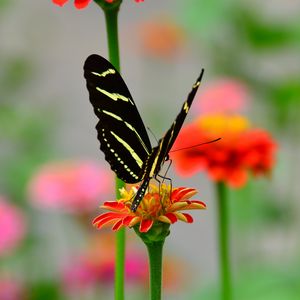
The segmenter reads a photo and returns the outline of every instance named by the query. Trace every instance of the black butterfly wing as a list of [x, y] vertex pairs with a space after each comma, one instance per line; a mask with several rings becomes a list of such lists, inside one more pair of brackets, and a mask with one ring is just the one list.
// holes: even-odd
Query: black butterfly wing
[[156, 176], [159, 172], [163, 163], [168, 157], [169, 152], [171, 149], [178, 135], [193, 101], [197, 91], [202, 79], [204, 72], [203, 68], [197, 80], [193, 86], [188, 96], [175, 120], [172, 124], [170, 128], [165, 134], [159, 141], [157, 146], [153, 148], [152, 152], [148, 158], [145, 162], [145, 164], [143, 168], [144, 172], [144, 177], [151, 177]]
[[112, 169], [120, 179], [128, 183], [135, 183], [141, 180], [142, 170], [143, 165], [151, 152], [151, 144], [149, 138], [142, 120], [129, 91], [119, 72], [114, 68], [112, 64], [102, 57], [95, 54], [88, 57], [84, 65], [84, 76], [86, 80], [89, 93], [89, 97], [99, 121], [96, 126], [100, 143], [100, 149], [105, 153], [105, 158], [109, 163]]
[[201, 82], [204, 71], [203, 68], [197, 80], [193, 86], [191, 91], [188, 96], [175, 120], [172, 124], [170, 128], [166, 133], [163, 138], [160, 139], [157, 146], [153, 148], [151, 153], [146, 160], [143, 166], [142, 171], [142, 176], [143, 182], [140, 188], [137, 192], [131, 206], [131, 210], [134, 212], [138, 209], [139, 204], [142, 200], [151, 178], [157, 176], [164, 162], [168, 157], [169, 152], [171, 149], [178, 135], [193, 101], [199, 86]]

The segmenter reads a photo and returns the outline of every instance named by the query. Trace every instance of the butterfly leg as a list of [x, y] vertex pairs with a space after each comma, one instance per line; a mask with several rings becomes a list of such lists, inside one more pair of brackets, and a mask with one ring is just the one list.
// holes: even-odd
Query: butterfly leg
[[166, 177], [167, 174], [172, 164], [172, 161], [168, 156], [166, 160], [170, 161], [169, 162], [169, 164], [164, 175], [162, 177], [159, 173], [157, 176], [163, 179], [161, 183], [164, 183], [165, 180], [168, 180], [170, 184], [170, 193], [172, 190], [172, 179], [168, 177]]

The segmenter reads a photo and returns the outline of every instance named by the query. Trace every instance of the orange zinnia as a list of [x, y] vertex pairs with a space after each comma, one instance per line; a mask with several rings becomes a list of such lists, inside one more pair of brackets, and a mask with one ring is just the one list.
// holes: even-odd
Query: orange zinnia
[[180, 220], [189, 223], [193, 222], [192, 216], [186, 213], [179, 212], [180, 210], [199, 209], [205, 209], [206, 205], [202, 202], [197, 200], [188, 200], [197, 193], [196, 189], [184, 187], [175, 188], [170, 191], [170, 186], [163, 184], [159, 187], [151, 184], [148, 193], [146, 193], [136, 212], [131, 212], [130, 206], [136, 192], [135, 186], [128, 191], [124, 188], [120, 190], [122, 198], [118, 201], [109, 201], [104, 203], [101, 207], [109, 210], [112, 212], [103, 213], [94, 219], [93, 223], [98, 229], [108, 224], [113, 225], [112, 228], [115, 231], [123, 227], [132, 227], [139, 224], [139, 232], [148, 232], [155, 222], [162, 222], [168, 224], [172, 224]]
[[[214, 115], [207, 115], [199, 118], [195, 121], [182, 129], [173, 148], [174, 150], [184, 148], [189, 148], [179, 151], [173, 152], [171, 151], [170, 155], [174, 162], [176, 170], [182, 175], [191, 175], [200, 171], [206, 171], [211, 178], [216, 181], [223, 181], [232, 187], [241, 187], [246, 183], [249, 170], [253, 175], [268, 174], [271, 170], [274, 163], [274, 153], [277, 146], [269, 133], [264, 130], [251, 128], [248, 120], [242, 116]], [[221, 140], [210, 144], [197, 147], [192, 147], [202, 141], [204, 142], [216, 139], [220, 136]]]

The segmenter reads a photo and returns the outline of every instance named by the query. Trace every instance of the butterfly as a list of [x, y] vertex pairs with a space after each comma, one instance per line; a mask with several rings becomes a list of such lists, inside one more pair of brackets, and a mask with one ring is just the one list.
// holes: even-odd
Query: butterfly
[[104, 153], [106, 161], [110, 164], [111, 169], [116, 173], [117, 177], [127, 183], [132, 184], [142, 182], [138, 189], [132, 202], [131, 209], [135, 213], [148, 187], [150, 180], [158, 175], [165, 161], [169, 159], [169, 153], [177, 137], [192, 103], [203, 76], [204, 70], [202, 69], [199, 76], [176, 118], [169, 129], [165, 134], [158, 142], [157, 146], [152, 147], [145, 126], [129, 91], [124, 81], [119, 73], [111, 63], [104, 58], [95, 54], [91, 54], [86, 60], [84, 66], [84, 73], [90, 101], [99, 120], [96, 126], [97, 133], [97, 137], [100, 143], [100, 148]]

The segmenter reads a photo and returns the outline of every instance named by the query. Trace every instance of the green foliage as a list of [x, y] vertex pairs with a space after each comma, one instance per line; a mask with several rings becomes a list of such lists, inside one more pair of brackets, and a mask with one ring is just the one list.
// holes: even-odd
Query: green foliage
[[278, 200], [278, 196], [270, 191], [267, 187], [270, 183], [265, 180], [259, 179], [261, 180], [249, 182], [244, 188], [235, 190], [230, 190], [230, 205], [231, 221], [234, 225], [234, 227], [239, 229], [240, 232], [248, 229], [252, 230], [255, 228], [260, 229], [264, 227], [276, 226], [282, 228], [290, 225], [293, 220], [293, 208]]
[[291, 121], [291, 114], [293, 111], [293, 116], [299, 114], [300, 110], [300, 83], [299, 85], [300, 79], [300, 73], [299, 77], [287, 78], [284, 81], [272, 84], [269, 89], [269, 98], [270, 104], [275, 108], [275, 123], [279, 128], [284, 126], [290, 122], [297, 124], [297, 119]]
[[[234, 299], [253, 300], [253, 299], [260, 300], [298, 300], [300, 292], [299, 277], [299, 264], [297, 263], [294, 265], [290, 265], [284, 268], [267, 265], [257, 266], [253, 266], [244, 271], [237, 276], [234, 285]], [[218, 288], [215, 284], [210, 286], [206, 286], [200, 293], [196, 293], [188, 299], [216, 300], [220, 299]]]
[[40, 299], [47, 300], [61, 300], [63, 299], [61, 295], [60, 296], [59, 285], [55, 282], [39, 282], [31, 286], [29, 291], [28, 300], [42, 300]]
[[204, 38], [207, 39], [212, 40], [219, 36], [220, 31], [220, 27], [223, 27], [227, 16], [229, 16], [231, 8], [232, 1], [205, 0], [204, 0], [192, 0], [188, 1], [178, 1], [178, 18], [183, 25], [196, 39], [200, 39]]
[[4, 12], [4, 10], [8, 5], [9, 7], [10, 2], [13, 2], [9, 0], [0, 0], [0, 13]]
[[282, 24], [267, 22], [260, 17], [255, 11], [251, 11], [246, 9], [241, 9], [236, 17], [236, 22], [240, 25], [235, 28], [238, 32], [238, 35], [245, 39], [252, 47], [257, 48], [267, 48], [282, 47], [283, 44], [292, 43], [295, 39], [294, 28], [290, 28], [289, 26]]
[[49, 138], [51, 137], [49, 133], [50, 121], [43, 117], [44, 113], [40, 112], [28, 111], [9, 105], [4, 105], [0, 111], [1, 127], [1, 136], [2, 146], [0, 158], [1, 169], [0, 186], [1, 190], [12, 198], [19, 202], [23, 200], [26, 185], [34, 168], [49, 157], [51, 148], [49, 144]]
[[10, 98], [16, 92], [20, 91], [20, 89], [26, 85], [31, 78], [32, 72], [32, 67], [28, 59], [21, 57], [8, 57], [4, 59], [0, 59], [1, 66], [0, 75], [1, 96], [2, 100], [1, 102], [10, 100], [5, 97]]
[[[257, 93], [258, 98], [267, 106], [269, 123], [273, 124], [275, 128], [283, 128], [288, 129], [287, 124], [291, 122], [291, 113], [299, 109], [300, 98], [299, 75], [296, 70], [282, 64], [287, 60], [286, 53], [299, 53], [300, 29], [298, 18], [296, 14], [293, 18], [283, 17], [279, 20], [273, 17], [261, 8], [253, 5], [249, 2], [241, 2], [236, 0], [226, 1], [190, 0], [188, 4], [184, 1], [180, 10], [179, 18], [192, 37], [199, 45], [199, 53], [203, 54], [203, 50], [209, 52], [212, 66], [217, 76], [229, 76], [245, 81], [249, 88]], [[284, 68], [279, 76], [275, 77], [270, 72], [269, 77], [261, 75], [261, 60], [266, 61], [266, 65], [278, 66], [278, 68]], [[300, 57], [295, 54], [295, 61], [299, 61]]]

